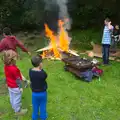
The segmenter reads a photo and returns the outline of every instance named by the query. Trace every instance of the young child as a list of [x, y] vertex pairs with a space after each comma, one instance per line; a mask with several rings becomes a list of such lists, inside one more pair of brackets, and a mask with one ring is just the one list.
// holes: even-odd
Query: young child
[[118, 41], [119, 43], [120, 38], [120, 34], [119, 25], [115, 25], [115, 27], [112, 34], [112, 42], [111, 49], [112, 47], [112, 52], [116, 52], [117, 46]]
[[108, 19], [105, 19], [104, 23], [105, 25], [103, 34], [102, 43], [103, 51], [102, 49], [103, 53], [103, 63], [104, 65], [108, 65], [109, 63], [109, 51], [111, 43], [111, 34], [113, 29], [113, 25], [112, 27], [110, 19], [106, 18]]
[[[30, 69], [29, 74], [31, 83], [32, 95], [32, 108], [33, 106], [32, 120], [38, 120], [40, 118], [42, 120], [46, 120], [47, 118], [46, 106], [47, 102], [47, 84], [46, 80], [47, 76], [46, 72], [42, 69], [42, 57], [40, 56], [35, 56], [33, 57], [32, 57], [31, 61], [34, 68]], [[40, 116], [39, 113], [39, 109], [40, 111]]]
[[26, 113], [27, 111], [27, 109], [21, 109], [21, 99], [22, 91], [23, 91], [21, 83], [22, 79], [22, 77], [19, 69], [17, 68], [16, 63], [17, 56], [15, 52], [11, 50], [12, 51], [4, 52], [4, 56], [3, 58], [4, 62], [5, 66], [4, 64], [4, 69], [6, 80], [6, 82], [7, 84], [10, 97], [10, 102], [12, 106], [12, 108], [13, 108], [16, 115], [22, 115]]

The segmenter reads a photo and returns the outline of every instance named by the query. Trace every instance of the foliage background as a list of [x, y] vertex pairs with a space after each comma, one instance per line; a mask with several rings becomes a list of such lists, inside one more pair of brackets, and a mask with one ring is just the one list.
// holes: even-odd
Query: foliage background
[[[45, 11], [44, 8], [44, 0], [0, 0], [0, 26], [1, 30], [4, 26], [9, 26], [13, 28], [15, 30], [25, 29], [29, 30], [38, 29], [42, 29], [43, 27], [43, 23], [48, 21], [51, 26], [52, 28], [53, 24], [55, 24], [58, 17], [57, 16], [57, 9], [54, 7], [52, 11]], [[82, 1], [78, 0], [68, 0], [68, 8], [70, 15], [73, 20], [73, 24], [72, 27], [76, 29], [77, 28], [84, 29], [94, 27], [100, 27], [103, 23], [103, 21], [105, 17], [109, 17], [112, 19], [113, 23], [118, 23], [119, 19], [120, 21], [120, 16], [119, 7], [120, 1], [118, 0], [86, 0]]]

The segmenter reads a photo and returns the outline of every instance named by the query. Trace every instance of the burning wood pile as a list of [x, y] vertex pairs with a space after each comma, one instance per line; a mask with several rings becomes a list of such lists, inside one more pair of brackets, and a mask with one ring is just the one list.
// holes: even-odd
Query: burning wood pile
[[92, 69], [94, 65], [98, 64], [99, 63], [94, 61], [94, 62], [91, 60], [89, 60], [85, 58], [80, 58], [80, 57], [77, 53], [76, 51], [70, 50], [69, 46], [71, 41], [71, 39], [68, 35], [67, 31], [64, 26], [65, 23], [63, 23], [67, 21], [66, 20], [64, 21], [60, 20], [58, 21], [59, 31], [57, 35], [49, 28], [47, 24], [45, 24], [45, 29], [46, 37], [49, 38], [50, 41], [48, 46], [37, 51], [38, 52], [42, 52], [42, 54], [41, 54], [43, 58], [51, 59], [55, 60], [53, 59], [62, 60], [65, 64], [65, 70], [66, 70], [74, 74], [79, 77], [81, 77], [81, 74], [79, 73], [83, 72], [88, 71], [86, 70]]
[[45, 29], [46, 37], [49, 38], [50, 41], [48, 46], [44, 48], [37, 51], [38, 52], [43, 52], [42, 55], [43, 59], [45, 58], [56, 59], [60, 59], [62, 58], [62, 54], [63, 52], [70, 53], [76, 56], [80, 56], [74, 51], [69, 49], [69, 44], [70, 46], [71, 39], [68, 35], [67, 31], [64, 26], [65, 22], [69, 21], [68, 20], [68, 19], [63, 20], [65, 21], [59, 20], [58, 22], [59, 30], [57, 35], [55, 35], [55, 33], [49, 28], [47, 24], [45, 24]]

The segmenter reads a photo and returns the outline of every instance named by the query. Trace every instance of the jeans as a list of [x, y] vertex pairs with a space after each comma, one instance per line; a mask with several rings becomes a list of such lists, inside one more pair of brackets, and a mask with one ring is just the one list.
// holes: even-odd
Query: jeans
[[108, 44], [103, 44], [102, 47], [103, 59], [103, 64], [109, 64], [109, 57], [110, 45]]
[[[33, 111], [32, 116], [32, 120], [38, 120], [40, 118], [42, 120], [46, 120], [47, 118], [46, 106], [47, 104], [47, 92], [40, 92], [38, 93], [32, 92], [32, 103]], [[39, 114], [39, 109], [40, 111], [40, 117]]]

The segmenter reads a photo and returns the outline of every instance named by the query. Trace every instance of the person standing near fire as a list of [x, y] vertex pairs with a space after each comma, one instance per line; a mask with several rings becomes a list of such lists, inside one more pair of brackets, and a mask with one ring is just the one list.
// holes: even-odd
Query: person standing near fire
[[[42, 57], [37, 55], [38, 56], [33, 56], [31, 60], [31, 62], [33, 66], [34, 67], [29, 70], [29, 75], [31, 83], [32, 97], [32, 108], [33, 108], [32, 112], [33, 110], [32, 115], [32, 120], [38, 120], [40, 117], [40, 120], [47, 120], [48, 115], [47, 114], [47, 89], [48, 87], [46, 79], [47, 79], [47, 73], [43, 70], [42, 61]], [[40, 115], [39, 113], [40, 111]]]
[[113, 53], [116, 53], [117, 48], [117, 44], [120, 40], [120, 32], [119, 25], [115, 25], [115, 27], [112, 34], [112, 43], [111, 48]]
[[[1, 40], [0, 45], [0, 51], [2, 54], [2, 58], [4, 53], [4, 52], [8, 52], [15, 51], [12, 53], [16, 53], [12, 55], [17, 57], [15, 58], [18, 58], [18, 54], [16, 48], [17, 50], [17, 47], [21, 48], [23, 52], [25, 52], [29, 54], [30, 56], [31, 54], [24, 46], [19, 40], [17, 40], [15, 36], [12, 36], [11, 29], [7, 27], [6, 26], [3, 30], [3, 34], [4, 38]], [[25, 77], [21, 74], [24, 81], [26, 81]]]
[[22, 88], [22, 78], [21, 73], [19, 69], [16, 65], [16, 59], [17, 61], [16, 55], [17, 57], [16, 52], [12, 51], [14, 50], [10, 50], [6, 52], [5, 51], [3, 55], [4, 67], [4, 73], [6, 78], [6, 82], [9, 93], [10, 101], [12, 107], [15, 113], [15, 115], [22, 115], [26, 114], [28, 110], [26, 109], [22, 109], [22, 106], [21, 101], [23, 89]]
[[104, 66], [105, 65], [109, 65], [109, 54], [111, 42], [111, 36], [113, 29], [113, 25], [112, 27], [111, 22], [109, 18], [106, 18], [104, 21], [105, 27], [104, 28], [102, 42], [102, 47], [103, 61]]

